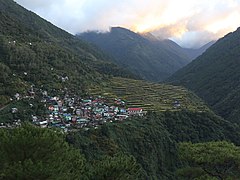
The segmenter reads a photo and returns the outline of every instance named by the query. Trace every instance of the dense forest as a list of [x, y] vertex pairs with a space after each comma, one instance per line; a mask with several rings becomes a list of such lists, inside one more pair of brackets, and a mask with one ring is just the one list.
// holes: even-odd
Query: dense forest
[[129, 154], [135, 158], [137, 163], [141, 166], [143, 179], [177, 179], [176, 173], [177, 169], [181, 167], [181, 161], [178, 156], [178, 142], [195, 142], [193, 143], [223, 140], [232, 141], [239, 145], [239, 127], [232, 124], [211, 113], [195, 113], [187, 111], [181, 111], [179, 112], [149, 113], [145, 118], [135, 118], [123, 123], [116, 123], [103, 125], [100, 129], [87, 131], [83, 131], [72, 133], [68, 135], [68, 142], [79, 148], [88, 160], [93, 162], [97, 159], [106, 154], [111, 155], [116, 154], [120, 152]]
[[[139, 77], [113, 63], [110, 57], [106, 55], [97, 48], [86, 43], [58, 28], [31, 12], [24, 9], [11, 0], [0, 0], [0, 131], [0, 179], [118, 179], [205, 179], [235, 179], [239, 174], [239, 163], [240, 128], [238, 124], [224, 119], [215, 114], [195, 95], [182, 87], [153, 83], [137, 80]], [[119, 96], [132, 106], [139, 107], [143, 106], [149, 111], [143, 116], [136, 116], [123, 121], [117, 121], [107, 122], [96, 128], [84, 128], [66, 133], [57, 128], [49, 128], [41, 129], [29, 123], [31, 115], [43, 115], [47, 109], [41, 102], [40, 95], [45, 89], [52, 95], [59, 96], [66, 92], [74, 97], [106, 94], [113, 99]], [[225, 56], [232, 55], [230, 59], [237, 62], [237, 56], [238, 40], [231, 45], [232, 40], [239, 37], [238, 31], [221, 40], [192, 64], [194, 64], [209, 53], [215, 54], [216, 49], [220, 50], [222, 54], [216, 57], [225, 63]], [[226, 74], [233, 80], [231, 84], [226, 83], [222, 89], [236, 87], [230, 94], [226, 95], [221, 91], [213, 91], [219, 101], [222, 97], [227, 100], [237, 93], [237, 73], [229, 74], [226, 68]], [[10, 119], [22, 120], [21, 125], [9, 128], [3, 124]], [[15, 94], [23, 94], [27, 96], [32, 87], [37, 94], [33, 98], [29, 97], [16, 100]], [[238, 109], [237, 105], [228, 117], [237, 117]], [[226, 102], [226, 106], [221, 107], [231, 108], [236, 99]], [[227, 52], [221, 51], [226, 42], [231, 50]], [[198, 82], [203, 87], [202, 81], [207, 80], [199, 76]], [[174, 107], [175, 100], [180, 105], [178, 108]], [[13, 108], [18, 109], [17, 113], [12, 113]], [[220, 105], [212, 108], [219, 110]], [[229, 59], [230, 67], [234, 66]], [[213, 96], [208, 94], [207, 98]], [[212, 102], [211, 97], [208, 102]], [[216, 86], [220, 85], [216, 82]]]
[[68, 144], [65, 140], [66, 137], [60, 132], [46, 129], [41, 129], [29, 124], [25, 124], [20, 128], [5, 130], [0, 129], [0, 179], [64, 179], [96, 179], [94, 178], [103, 179], [134, 179], [141, 175], [141, 167], [136, 162], [134, 157], [123, 154], [118, 154], [111, 156], [106, 154], [101, 159], [97, 160], [93, 163], [87, 161], [83, 154], [77, 149]]
[[240, 45], [239, 41], [240, 35], [240, 28], [234, 32], [227, 35], [218, 41], [212, 46], [201, 56], [196, 59], [191, 63], [182, 69], [180, 70], [167, 81], [178, 85], [182, 85], [193, 91], [208, 103], [213, 109], [216, 113], [229, 120], [239, 123], [239, 113], [240, 115], [239, 102], [240, 97], [239, 94], [240, 73], [239, 69], [240, 63], [239, 59], [240, 51], [239, 52]]
[[[0, 129], [0, 154], [1, 158], [0, 175], [0, 179], [34, 179], [38, 176], [38, 179], [76, 179], [160, 179], [176, 179], [181, 177], [206, 176], [200, 168], [204, 165], [193, 157], [197, 155], [204, 158], [204, 154], [198, 154], [195, 149], [195, 143], [194, 145], [181, 143], [186, 141], [196, 143], [202, 143], [203, 147], [209, 146], [206, 142], [223, 140], [232, 141], [240, 145], [239, 136], [239, 128], [213, 114], [207, 113], [200, 115], [200, 113], [187, 112], [175, 112], [149, 113], [146, 117], [138, 118], [137, 117], [122, 123], [108, 123], [97, 129], [82, 130], [65, 135], [60, 130], [42, 129], [29, 124], [23, 124], [22, 127], [13, 129]], [[226, 146], [223, 150], [218, 143], [212, 151], [217, 153], [219, 148], [224, 154], [226, 151], [234, 153], [228, 157], [234, 159], [239, 164], [239, 156], [234, 151], [239, 152], [238, 148], [232, 145]], [[212, 167], [207, 165], [207, 158], [206, 160], [206, 166], [214, 171], [215, 165], [222, 165], [221, 160], [212, 162]], [[233, 168], [224, 174], [228, 175], [234, 173], [238, 167]], [[209, 154], [209, 158], [222, 157], [221, 154]], [[201, 145], [196, 144], [196, 148], [201, 148]], [[227, 167], [231, 166], [231, 164], [226, 164]], [[223, 160], [225, 164], [228, 162]]]

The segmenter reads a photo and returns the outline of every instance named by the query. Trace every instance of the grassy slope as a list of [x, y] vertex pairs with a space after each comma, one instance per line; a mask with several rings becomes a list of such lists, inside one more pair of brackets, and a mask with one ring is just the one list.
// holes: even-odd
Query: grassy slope
[[179, 86], [175, 86], [162, 84], [152, 83], [144, 81], [122, 78], [115, 78], [117, 77], [110, 79], [110, 81], [103, 83], [99, 86], [94, 86], [88, 90], [90, 94], [95, 95], [101, 95], [106, 97], [115, 98], [121, 98], [126, 101], [129, 107], [140, 107], [145, 110], [162, 111], [170, 110], [174, 111], [177, 110], [173, 107], [173, 103], [177, 100], [181, 103], [181, 109], [186, 109], [194, 111], [207, 111], [208, 109], [201, 100], [192, 93], [183, 88]]

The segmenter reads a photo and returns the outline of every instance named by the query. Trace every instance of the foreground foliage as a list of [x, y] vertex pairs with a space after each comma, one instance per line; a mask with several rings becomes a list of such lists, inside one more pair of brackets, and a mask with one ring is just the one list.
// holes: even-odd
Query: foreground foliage
[[10, 130], [0, 130], [0, 170], [1, 178], [6, 179], [34, 179], [36, 176], [40, 179], [50, 179], [58, 177], [65, 179], [68, 177], [73, 178], [79, 176], [83, 171], [84, 158], [79, 151], [69, 146], [64, 140], [64, 136], [60, 132], [56, 132], [49, 130], [36, 128], [31, 125], [26, 124], [23, 127]]
[[189, 163], [187, 164], [191, 167], [187, 167], [178, 171], [178, 174], [184, 178], [182, 179], [204, 178], [209, 177], [223, 180], [224, 179], [238, 179], [240, 176], [240, 148], [231, 143], [224, 141], [218, 141], [216, 142], [198, 143], [194, 144], [185, 142], [186, 143], [180, 143], [179, 148], [180, 158]]
[[41, 129], [25, 123], [22, 127], [8, 130], [4, 129], [0, 129], [0, 179], [97, 179], [95, 178], [104, 179], [120, 179], [123, 177], [128, 178], [138, 177], [140, 169], [139, 165], [136, 162], [135, 158], [122, 154], [116, 154], [112, 156], [104, 156], [99, 160], [91, 164], [86, 160], [79, 150], [72, 147], [65, 141], [65, 137], [61, 132], [45, 129]]
[[217, 116], [207, 112], [205, 113], [200, 113], [184, 111], [174, 112], [150, 113], [145, 117], [142, 118], [136, 117], [120, 123], [107, 123], [97, 129], [91, 129], [87, 131], [81, 131], [69, 134], [68, 141], [77, 148], [79, 148], [89, 162], [94, 162], [105, 155], [113, 155], [120, 152], [134, 156], [137, 162], [141, 167], [143, 171], [140, 171], [142, 179], [164, 179], [168, 180], [177, 178], [174, 173], [181, 164], [181, 162], [178, 157], [177, 143], [185, 141], [202, 142], [226, 139], [239, 143], [239, 135], [237, 127], [232, 126], [228, 121], [225, 121]]

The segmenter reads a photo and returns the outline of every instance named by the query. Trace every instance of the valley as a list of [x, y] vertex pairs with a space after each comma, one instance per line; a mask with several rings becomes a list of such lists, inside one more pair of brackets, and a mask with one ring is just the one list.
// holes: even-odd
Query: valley
[[[240, 135], [239, 86], [240, 73], [239, 68], [239, 48], [240, 30], [230, 33], [217, 41], [212, 41], [197, 49], [182, 47], [170, 39], [157, 37], [153, 32], [135, 32], [124, 27], [117, 26], [111, 27], [109, 32], [91, 31], [71, 34], [47, 21], [31, 11], [26, 9], [13, 0], [0, 0], [0, 179], [114, 179], [118, 180], [127, 179], [161, 179], [165, 180], [186, 179], [237, 179], [240, 165], [239, 156]], [[234, 167], [227, 162], [235, 162]], [[216, 159], [211, 163], [208, 159]], [[77, 22], [70, 22], [77, 26]], [[195, 153], [200, 149], [202, 153]], [[222, 168], [216, 170], [216, 166]], [[195, 37], [194, 32], [191, 37]]]

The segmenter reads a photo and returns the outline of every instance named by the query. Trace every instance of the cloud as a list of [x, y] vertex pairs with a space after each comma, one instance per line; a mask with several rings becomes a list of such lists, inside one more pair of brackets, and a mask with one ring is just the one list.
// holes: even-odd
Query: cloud
[[237, 20], [240, 19], [240, 0], [180, 0], [182, 1], [176, 0], [122, 0], [120, 1], [106, 0], [25, 0], [16, 0], [16, 2], [33, 11], [49, 21], [73, 34], [89, 30], [107, 30], [112, 26], [120, 26], [128, 28], [136, 32], [152, 32], [157, 36], [173, 39], [183, 46], [198, 46], [211, 40], [221, 37], [225, 34], [236, 29], [240, 24]]

